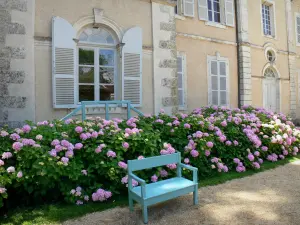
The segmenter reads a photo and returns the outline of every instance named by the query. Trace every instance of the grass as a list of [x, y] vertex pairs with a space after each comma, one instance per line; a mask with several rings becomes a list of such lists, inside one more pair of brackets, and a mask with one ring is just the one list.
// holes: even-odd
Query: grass
[[[64, 221], [82, 216], [88, 213], [98, 212], [101, 211], [119, 206], [127, 206], [127, 197], [121, 197], [114, 201], [103, 204], [92, 203], [90, 204], [80, 206], [63, 204], [56, 204], [40, 206], [39, 208], [21, 208], [17, 209], [10, 213], [4, 218], [0, 218], [0, 224], [6, 225], [19, 224], [27, 225], [36, 224], [49, 224], [53, 225], [55, 224], [59, 224]], [[298, 157], [293, 157], [273, 163], [269, 162], [265, 162], [260, 170], [250, 170], [243, 173], [229, 172], [225, 174], [221, 174], [217, 176], [210, 178], [205, 179], [200, 181], [199, 187], [209, 186], [221, 184], [234, 179], [246, 177], [266, 170], [272, 169], [281, 165], [300, 160], [300, 156], [296, 156]]]

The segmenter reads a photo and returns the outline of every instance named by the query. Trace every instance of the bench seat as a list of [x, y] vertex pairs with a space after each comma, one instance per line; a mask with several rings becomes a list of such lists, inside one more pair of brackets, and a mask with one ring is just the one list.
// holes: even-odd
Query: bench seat
[[[179, 190], [189, 188], [187, 187], [192, 187], [196, 184], [194, 182], [189, 180], [182, 177], [176, 177], [170, 179], [153, 183], [146, 185], [146, 190], [147, 196], [143, 199], [147, 199], [155, 197]], [[132, 192], [134, 193], [138, 196], [141, 197], [141, 186], [140, 186], [132, 188]]]

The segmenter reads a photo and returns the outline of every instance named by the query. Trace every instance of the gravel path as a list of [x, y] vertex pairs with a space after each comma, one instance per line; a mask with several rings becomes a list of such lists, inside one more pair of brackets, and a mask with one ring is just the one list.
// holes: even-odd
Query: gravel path
[[[206, 187], [199, 189], [199, 206], [193, 206], [192, 201], [192, 195], [184, 196], [149, 208], [149, 225], [201, 225], [255, 225], [279, 225], [300, 224], [300, 161], [299, 161], [248, 177], [231, 181], [221, 185]], [[142, 224], [141, 210], [137, 204], [133, 213], [130, 213], [128, 207], [124, 208], [117, 208], [97, 213], [90, 214], [76, 220], [67, 221], [63, 224], [68, 225], [138, 225]]]

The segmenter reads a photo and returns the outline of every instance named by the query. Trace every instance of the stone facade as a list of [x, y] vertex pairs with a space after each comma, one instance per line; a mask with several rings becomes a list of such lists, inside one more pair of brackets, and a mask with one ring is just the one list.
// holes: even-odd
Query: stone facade
[[9, 125], [7, 126], [14, 127], [21, 126], [24, 120], [34, 120], [35, 109], [34, 104], [34, 96], [33, 51], [34, 7], [34, 0], [2, 0], [0, 3], [0, 126]]
[[178, 108], [178, 96], [177, 73], [177, 62], [176, 39], [176, 28], [174, 8], [175, 4], [173, 3], [176, 1], [152, 1], [152, 14], [156, 16], [152, 16], [153, 32], [153, 50], [154, 72], [154, 108], [155, 106], [154, 112], [157, 113], [163, 108], [168, 114], [177, 112]]
[[238, 61], [240, 69], [240, 81], [239, 79], [240, 87], [240, 106], [247, 105], [252, 105], [252, 83], [251, 78], [252, 80], [251, 63], [251, 48], [246, 44], [249, 42], [248, 27], [248, 11], [247, 4], [248, 4], [247, 0], [237, 0], [238, 29], [238, 35], [239, 33], [238, 42], [238, 47], [239, 57]]

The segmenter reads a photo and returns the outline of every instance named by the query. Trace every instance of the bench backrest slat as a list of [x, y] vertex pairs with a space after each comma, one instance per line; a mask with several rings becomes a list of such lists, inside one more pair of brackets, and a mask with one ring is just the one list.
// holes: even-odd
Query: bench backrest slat
[[128, 171], [130, 172], [135, 171], [157, 167], [169, 164], [175, 163], [177, 164], [181, 162], [181, 158], [180, 153], [175, 153], [173, 154], [165, 155], [152, 157], [139, 160], [128, 160]]

